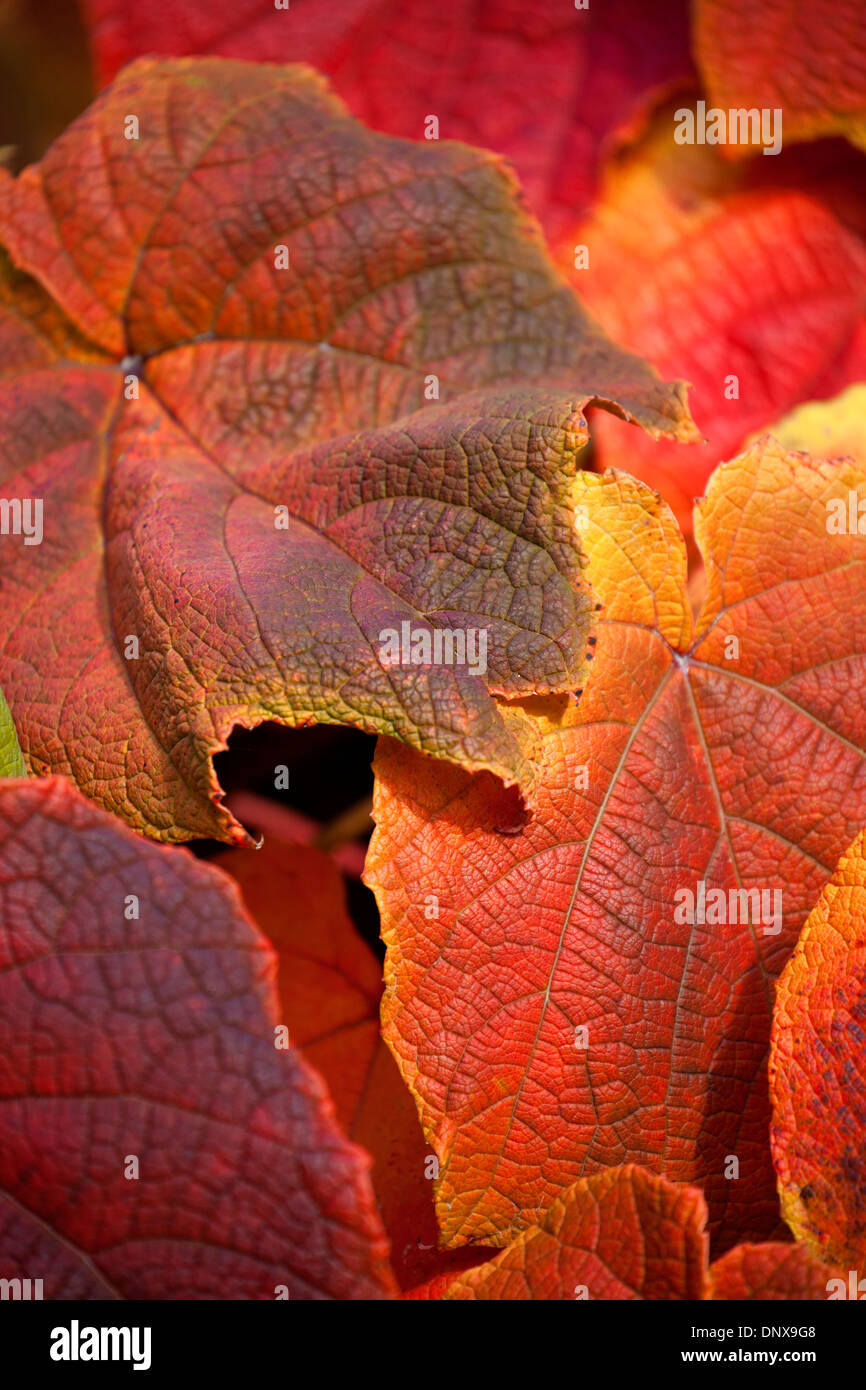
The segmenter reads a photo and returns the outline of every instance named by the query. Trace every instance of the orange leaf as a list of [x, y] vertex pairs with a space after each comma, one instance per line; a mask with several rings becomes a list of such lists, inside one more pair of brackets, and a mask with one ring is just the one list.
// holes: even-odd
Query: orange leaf
[[[695, 0], [695, 53], [707, 86], [709, 103], [722, 108], [780, 108], [783, 113], [785, 139], [793, 141], [843, 133], [861, 144], [866, 144], [866, 28], [860, 0], [751, 0]], [[749, 154], [748, 147], [729, 146], [725, 152], [733, 158]]]
[[652, 1300], [827, 1299], [828, 1278], [834, 1274], [797, 1246], [775, 1244], [737, 1247], [707, 1269], [706, 1204], [698, 1188], [678, 1187], [638, 1167], [627, 1165], [578, 1181], [553, 1204], [539, 1225], [523, 1232], [503, 1252], [466, 1273], [438, 1278], [412, 1291], [403, 1298], [442, 1300]]
[[698, 1299], [702, 1297], [706, 1256], [706, 1207], [701, 1193], [696, 1188], [678, 1187], [630, 1164], [577, 1182], [551, 1206], [540, 1226], [522, 1233], [508, 1248], [483, 1265], [465, 1273], [451, 1283], [442, 1296], [447, 1300], [519, 1300], [558, 1299], [627, 1300], [636, 1298], [653, 1300]]
[[695, 631], [686, 594], [684, 545], [665, 506], [626, 475], [579, 475], [574, 490], [591, 582], [603, 603], [593, 673], [580, 701], [530, 702], [531, 721], [513, 706], [507, 714], [534, 726], [541, 772], [537, 814], [516, 834], [509, 833], [508, 797], [487, 777], [473, 780], [380, 740], [368, 880], [378, 895], [388, 949], [383, 1025], [442, 1167], [437, 1200], [447, 1240], [504, 1243], [539, 1219], [563, 1188], [612, 1164], [636, 1161], [676, 1181], [705, 1185], [719, 1250], [741, 1239], [763, 1239], [781, 1228], [767, 1140], [769, 1109], [765, 1074], [774, 981], [839, 853], [866, 817], [866, 708], [857, 694], [866, 675], [866, 536], [828, 532], [829, 502], [866, 492], [866, 471], [851, 464], [814, 462], [765, 441], [715, 472], [695, 526], [708, 570], [708, 595]]
[[777, 985], [770, 1072], [773, 1115], [771, 1138], [783, 1211], [792, 1230], [814, 1255], [847, 1270], [852, 1267], [866, 1274], [866, 1159], [862, 1137], [866, 1128], [866, 830], [844, 853], [802, 931], [797, 946]]

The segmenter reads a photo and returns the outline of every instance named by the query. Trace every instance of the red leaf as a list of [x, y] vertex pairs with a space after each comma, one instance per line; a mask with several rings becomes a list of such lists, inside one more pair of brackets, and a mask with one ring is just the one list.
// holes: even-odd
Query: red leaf
[[364, 0], [292, 0], [291, 12], [272, 12], [258, 0], [234, 0], [230, 15], [196, 0], [151, 0], [147, 6], [131, 6], [123, 0], [85, 0], [96, 64], [103, 83], [111, 79], [124, 64], [145, 54], [218, 54], [226, 57], [309, 63], [327, 74], [355, 114], [376, 129], [421, 140], [429, 114], [438, 117], [440, 136], [494, 149], [513, 163], [535, 211], [551, 237], [592, 202], [600, 161], [619, 130], [634, 123], [654, 92], [692, 74], [685, 0], [669, 0], [662, 26], [657, 11], [638, 0], [610, 0], [584, 7], [527, 4], [520, 0], [391, 0], [385, 4]]
[[380, 1036], [379, 1007], [382, 985], [380, 966], [347, 917], [342, 880], [328, 856], [308, 847], [265, 844], [261, 851], [235, 850], [222, 854], [217, 862], [237, 880], [247, 909], [278, 952], [281, 1015], [290, 1028], [291, 1041], [326, 1080], [342, 1127], [374, 1158], [371, 1177], [391, 1246], [391, 1263], [402, 1287], [477, 1263], [489, 1253], [484, 1247], [455, 1251], [439, 1250], [432, 1181], [427, 1176], [429, 1155], [410, 1093]]
[[753, 1300], [758, 1301], [794, 1301], [801, 1300], [826, 1301], [828, 1297], [828, 1280], [834, 1277], [835, 1271], [820, 1263], [803, 1246], [780, 1243], [768, 1243], [761, 1245], [745, 1244], [734, 1248], [711, 1266], [709, 1271], [710, 1287], [706, 1296], [712, 1300], [727, 1301]]
[[838, 145], [788, 153], [732, 168], [712, 146], [680, 146], [674, 142], [673, 108], [664, 108], [643, 140], [611, 169], [593, 214], [553, 247], [557, 261], [567, 270], [576, 241], [588, 247], [589, 267], [569, 276], [606, 330], [667, 373], [672, 365], [693, 384], [692, 408], [706, 443], [684, 448], [660, 443], [648, 450], [640, 437], [598, 414], [592, 421], [597, 467], [622, 467], [661, 491], [688, 535], [693, 499], [702, 494], [712, 470], [799, 403], [833, 396], [866, 374], [866, 158]]
[[369, 1159], [341, 1135], [322, 1081], [298, 1055], [274, 1046], [279, 1017], [273, 986], [273, 956], [242, 911], [237, 891], [222, 874], [179, 851], [151, 846], [87, 803], [64, 779], [0, 782], [0, 1267], [3, 1277], [43, 1278], [45, 1298], [273, 1299], [282, 1284], [293, 1298], [383, 1298], [395, 1291], [368, 1175]]

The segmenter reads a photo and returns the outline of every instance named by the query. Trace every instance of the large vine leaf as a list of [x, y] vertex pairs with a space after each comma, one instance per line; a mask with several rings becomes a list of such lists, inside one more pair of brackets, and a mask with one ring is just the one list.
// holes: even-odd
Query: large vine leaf
[[482, 1260], [485, 1251], [440, 1250], [429, 1168], [431, 1156], [423, 1138], [413, 1100], [379, 1031], [382, 972], [378, 961], [356, 931], [346, 911], [342, 878], [329, 856], [309, 847], [267, 841], [260, 850], [232, 849], [221, 854], [216, 862], [238, 882], [246, 908], [277, 952], [281, 1016], [289, 1027], [292, 1043], [325, 1079], [342, 1129], [372, 1157], [371, 1179], [391, 1246], [391, 1265], [402, 1288]]
[[[815, 462], [766, 440], [716, 472], [695, 519], [708, 574], [708, 594], [695, 630], [685, 590], [685, 549], [669, 511], [642, 485], [624, 475], [579, 475], [575, 493], [592, 584], [603, 604], [592, 676], [577, 707], [567, 700], [531, 702], [541, 768], [537, 814], [517, 834], [508, 834], [508, 796], [492, 782], [434, 766], [385, 739], [380, 742], [368, 878], [379, 899], [388, 951], [383, 1025], [440, 1162], [439, 1217], [449, 1241], [504, 1243], [538, 1219], [565, 1186], [615, 1163], [637, 1162], [674, 1180], [705, 1186], [719, 1252], [738, 1240], [764, 1239], [780, 1227], [767, 1135], [769, 1116], [766, 1074], [773, 983], [838, 855], [866, 817], [866, 709], [860, 696], [866, 665], [866, 537], [827, 531], [830, 500], [866, 495], [866, 472], [855, 464]], [[701, 881], [726, 896], [741, 889], [767, 892], [761, 903], [736, 899], [730, 921], [690, 923], [682, 889], [697, 897]]]
[[707, 1268], [706, 1203], [698, 1188], [680, 1187], [631, 1164], [579, 1180], [554, 1202], [539, 1225], [521, 1233], [508, 1247], [483, 1264], [458, 1275], [445, 1275], [413, 1291], [406, 1297], [452, 1300], [576, 1300], [825, 1299], [828, 1279], [834, 1273], [798, 1247], [776, 1243], [738, 1247]]
[[[866, 376], [866, 159], [838, 141], [818, 149], [783, 149], [779, 157], [761, 157], [733, 167], [712, 145], [677, 146], [672, 107], [665, 107], [640, 141], [608, 170], [601, 196], [591, 214], [552, 247], [560, 264], [570, 267], [574, 243], [587, 245], [590, 265], [575, 278], [583, 298], [608, 331], [633, 350], [643, 352], [665, 373], [674, 362], [695, 386], [691, 406], [706, 442], [685, 450], [664, 445], [648, 450], [639, 436], [600, 416], [593, 423], [598, 465], [621, 467], [661, 490], [687, 533], [694, 498], [702, 494], [711, 471], [801, 402], [833, 396]], [[683, 97], [678, 104], [693, 107], [695, 100]]]
[[866, 830], [840, 857], [838, 866], [814, 908], [778, 984], [773, 1023], [770, 1077], [773, 1112], [771, 1139], [783, 1211], [794, 1234], [815, 1255], [844, 1269], [863, 1270], [866, 1257], [866, 1159], [863, 1142], [866, 1113]]
[[148, 5], [130, 5], [121, 0], [83, 0], [97, 71], [103, 82], [112, 79], [123, 65], [144, 54], [217, 54], [234, 58], [306, 62], [326, 73], [354, 113], [374, 128], [420, 140], [430, 113], [438, 118], [440, 136], [468, 141], [506, 156], [513, 164], [549, 236], [589, 205], [594, 194], [600, 162], [619, 131], [639, 118], [652, 93], [692, 74], [685, 0], [668, 0], [664, 23], [640, 0], [608, 0], [579, 9], [573, 5], [527, 5], [520, 0], [501, 0], [485, 5], [459, 0], [432, 5], [429, 0], [332, 0], [292, 0], [291, 9], [277, 12], [259, 0], [234, 0], [230, 15], [196, 0], [152, 0]]
[[0, 691], [0, 777], [20, 777], [25, 775], [26, 771], [18, 742], [14, 724], [2, 691]]
[[0, 783], [0, 1273], [5, 1277], [43, 1277], [45, 1298], [248, 1299], [299, 1298], [383, 1298], [396, 1291], [369, 1178], [369, 1158], [341, 1135], [324, 1085], [308, 1064], [281, 1044], [272, 953], [243, 912], [237, 891], [223, 874], [180, 851], [150, 845], [86, 802], [63, 778]]
[[[781, 108], [785, 140], [801, 140], [841, 133], [866, 147], [866, 28], [861, 4], [856, 0], [763, 0], [759, 6], [747, 0], [695, 0], [695, 51], [707, 88], [709, 103], [724, 108]], [[748, 146], [731, 145], [723, 151], [730, 157], [742, 157], [750, 152]]]
[[[417, 748], [531, 787], [531, 769], [490, 695], [571, 689], [583, 665], [589, 606], [566, 496], [586, 434], [583, 405], [600, 400], [657, 433], [692, 434], [681, 382], [667, 388], [645, 364], [610, 345], [553, 272], [534, 222], [519, 209], [514, 181], [493, 156], [461, 146], [409, 144], [365, 131], [309, 70], [204, 59], [134, 64], [51, 149], [39, 166], [0, 180], [0, 235], [17, 265], [42, 284], [4, 271], [0, 342], [0, 481], [9, 494], [45, 498], [44, 544], [12, 546], [5, 568], [0, 673], [30, 767], [67, 773], [94, 799], [146, 832], [169, 839], [243, 834], [221, 804], [211, 761], [236, 723], [338, 721], [404, 738]], [[385, 665], [380, 637], [401, 627], [487, 630], [486, 674], [472, 665]]]

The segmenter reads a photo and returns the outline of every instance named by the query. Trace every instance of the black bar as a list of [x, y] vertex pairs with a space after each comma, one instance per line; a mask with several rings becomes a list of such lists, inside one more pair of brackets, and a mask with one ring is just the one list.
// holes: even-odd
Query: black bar
[[[548, 1358], [565, 1361], [575, 1375], [600, 1366], [616, 1376], [664, 1377], [680, 1372], [699, 1381], [708, 1369], [737, 1374], [745, 1370], [810, 1372], [824, 1380], [858, 1361], [863, 1335], [863, 1315], [842, 1302], [593, 1302], [521, 1304], [513, 1309], [491, 1304], [485, 1309], [411, 1302], [401, 1304], [276, 1302], [148, 1302], [86, 1303], [9, 1301], [0, 1304], [0, 1326], [5, 1366], [49, 1376], [51, 1383], [132, 1377], [132, 1383], [169, 1384], [185, 1374], [214, 1374], [233, 1387], [234, 1377], [241, 1390], [266, 1373], [288, 1387], [311, 1376], [299, 1370], [311, 1357], [328, 1383], [339, 1373], [342, 1357], [349, 1377], [384, 1374], [388, 1365], [396, 1379], [420, 1377], [422, 1385], [465, 1364], [467, 1352], [484, 1359], [485, 1381], [500, 1356], [514, 1378], [525, 1355], [545, 1382], [552, 1371]], [[87, 1329], [128, 1329], [104, 1340], [105, 1354], [128, 1352], [129, 1360], [54, 1360], [50, 1351], [103, 1350], [103, 1342]], [[411, 1361], [419, 1354], [426, 1372]], [[143, 1369], [132, 1369], [136, 1355]]]

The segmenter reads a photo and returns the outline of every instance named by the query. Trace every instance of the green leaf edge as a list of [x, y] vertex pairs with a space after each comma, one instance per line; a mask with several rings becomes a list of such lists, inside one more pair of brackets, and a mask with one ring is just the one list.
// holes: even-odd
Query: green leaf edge
[[0, 693], [0, 777], [9, 778], [26, 776], [27, 772], [23, 756], [21, 752], [12, 716], [1, 690]]

